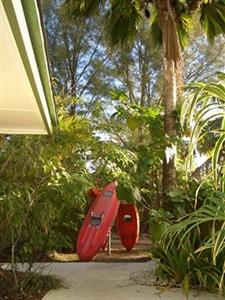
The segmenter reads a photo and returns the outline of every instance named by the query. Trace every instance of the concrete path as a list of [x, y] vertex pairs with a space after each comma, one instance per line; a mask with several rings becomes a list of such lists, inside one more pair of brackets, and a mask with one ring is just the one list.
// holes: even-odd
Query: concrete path
[[[135, 283], [130, 280], [130, 275], [135, 272], [154, 270], [155, 266], [153, 262], [135, 263], [103, 263], [92, 262], [88, 263], [54, 263], [48, 266], [52, 273], [58, 275], [63, 278], [68, 286], [68, 288], [49, 292], [42, 300], [124, 300], [186, 300], [180, 289], [175, 289], [163, 292], [161, 292], [154, 287], [133, 284]], [[189, 300], [223, 300], [225, 299], [212, 294], [204, 293], [200, 293], [191, 290]]]

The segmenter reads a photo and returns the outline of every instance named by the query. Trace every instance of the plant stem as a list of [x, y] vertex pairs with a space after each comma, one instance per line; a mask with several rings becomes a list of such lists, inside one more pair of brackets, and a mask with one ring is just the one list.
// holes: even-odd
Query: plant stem
[[15, 244], [13, 235], [12, 234], [11, 241], [11, 265], [12, 271], [14, 278], [15, 286], [18, 287], [18, 280], [16, 272], [15, 254]]

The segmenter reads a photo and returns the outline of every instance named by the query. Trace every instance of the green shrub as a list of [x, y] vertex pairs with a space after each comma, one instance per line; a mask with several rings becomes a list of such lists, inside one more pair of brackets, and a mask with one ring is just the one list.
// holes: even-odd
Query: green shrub
[[39, 260], [50, 251], [65, 248], [74, 248], [75, 241], [87, 206], [86, 191], [93, 186], [93, 178], [87, 169], [85, 156], [90, 149], [94, 138], [88, 121], [79, 117], [62, 116], [60, 120], [59, 127], [54, 133], [52, 137], [44, 136], [11, 136], [6, 139], [2, 140], [0, 156], [0, 228], [0, 259], [12, 259], [14, 263], [20, 261], [31, 261]]

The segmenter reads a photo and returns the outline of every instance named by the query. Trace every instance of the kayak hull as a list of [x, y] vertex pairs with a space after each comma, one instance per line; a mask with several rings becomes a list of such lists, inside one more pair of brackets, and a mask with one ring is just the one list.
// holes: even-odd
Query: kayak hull
[[121, 242], [128, 252], [130, 252], [133, 248], [137, 242], [139, 238], [140, 225], [139, 214], [136, 206], [132, 204], [123, 204], [121, 203], [118, 211], [117, 222], [117, 229]]
[[119, 206], [119, 202], [116, 196], [116, 184], [113, 182], [106, 186], [103, 190], [96, 198], [93, 202], [85, 218], [79, 233], [77, 243], [77, 253], [81, 261], [90, 261], [100, 250], [104, 245], [111, 230], [112, 226], [117, 214]]

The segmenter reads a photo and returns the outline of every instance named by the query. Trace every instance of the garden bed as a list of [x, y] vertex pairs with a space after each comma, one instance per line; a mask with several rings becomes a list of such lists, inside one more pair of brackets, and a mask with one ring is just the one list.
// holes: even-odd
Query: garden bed
[[59, 288], [63, 286], [61, 280], [55, 276], [49, 275], [41, 275], [37, 273], [32, 273], [16, 272], [17, 282], [17, 287], [15, 283], [15, 279], [14, 275], [12, 271], [0, 269], [0, 300], [41, 300], [48, 291]]

